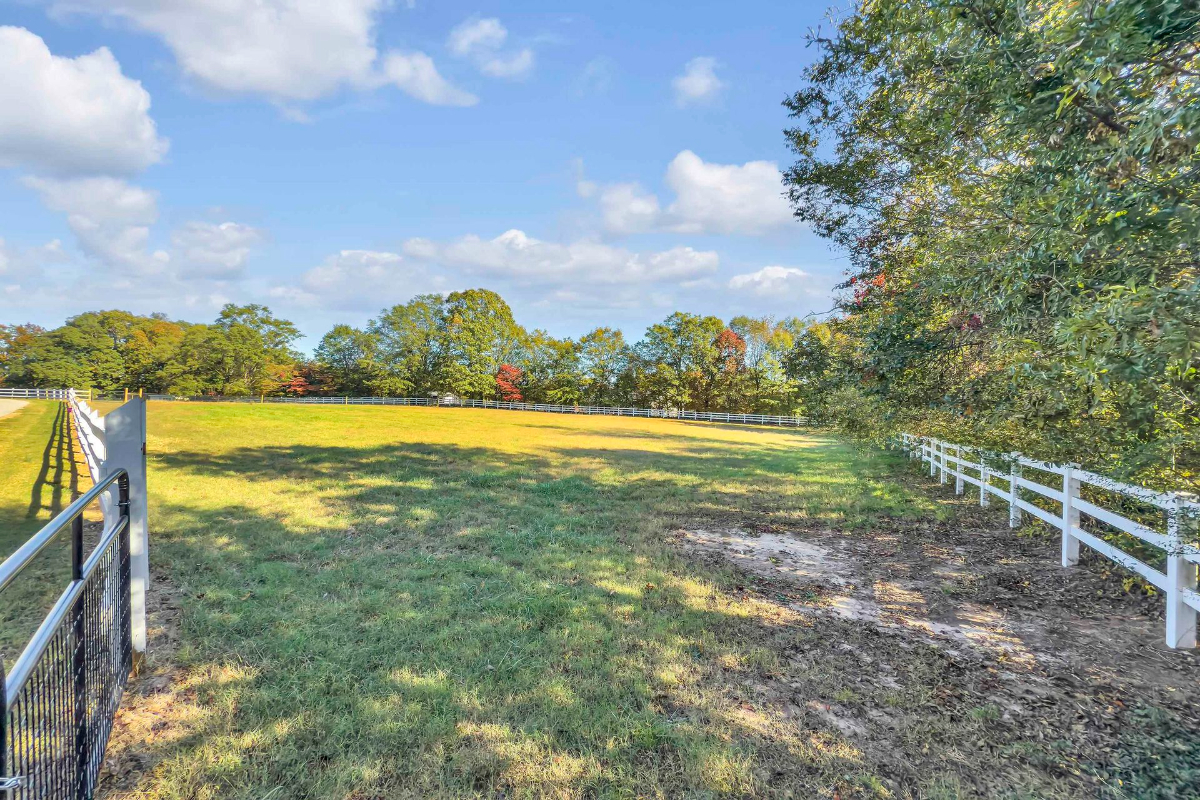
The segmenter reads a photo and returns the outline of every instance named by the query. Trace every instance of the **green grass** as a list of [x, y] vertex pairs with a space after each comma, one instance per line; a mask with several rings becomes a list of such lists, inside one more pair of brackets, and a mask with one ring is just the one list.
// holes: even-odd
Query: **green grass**
[[13, 413], [0, 418], [0, 558], [7, 556], [71, 501], [78, 488], [80, 476], [71, 454], [69, 428], [65, 406], [57, 401], [35, 400]]
[[151, 561], [178, 597], [177, 698], [167, 727], [134, 747], [153, 770], [138, 783], [138, 798], [587, 797], [701, 797], [770, 795], [780, 768], [798, 785], [876, 786], [861, 753], [833, 736], [799, 738], [762, 714], [750, 714], [712, 675], [767, 669], [774, 658], [752, 635], [784, 624], [781, 609], [731, 590], [730, 572], [687, 562], [667, 542], [667, 532], [680, 525], [861, 527], [882, 516], [932, 513], [933, 503], [896, 483], [890, 454], [865, 455], [831, 440], [791, 431], [646, 420], [436, 409], [323, 408], [180, 403], [150, 405]]
[[[33, 400], [15, 412], [0, 418], [0, 559], [7, 557], [71, 501], [80, 489], [80, 481], [87, 482], [73, 456], [70, 428], [65, 405], [57, 401]], [[10, 664], [70, 580], [70, 551], [68, 537], [60, 537], [47, 550], [43, 551], [0, 597], [0, 657]]]

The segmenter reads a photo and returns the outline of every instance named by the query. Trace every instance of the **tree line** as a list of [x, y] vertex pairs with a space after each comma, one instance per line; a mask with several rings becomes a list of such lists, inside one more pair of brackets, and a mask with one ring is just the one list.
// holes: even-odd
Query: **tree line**
[[0, 326], [0, 381], [8, 386], [92, 388], [105, 393], [127, 388], [180, 396], [317, 395], [427, 396], [450, 394], [465, 398], [514, 400], [563, 404], [622, 405], [755, 413], [787, 414], [803, 410], [802, 385], [788, 375], [795, 345], [810, 327], [803, 319], [738, 316], [727, 323], [716, 317], [678, 312], [649, 327], [640, 341], [630, 344], [619, 329], [601, 326], [578, 338], [557, 338], [542, 330], [527, 330], [517, 323], [508, 304], [493, 290], [473, 289], [443, 295], [422, 295], [385, 310], [363, 327], [335, 324], [307, 358], [295, 349], [300, 330], [262, 305], [226, 305], [210, 325], [175, 321], [163, 315], [140, 316], [119, 310], [82, 313], [51, 331], [29, 324]]
[[1064, 461], [1166, 486], [1200, 489], [1200, 7], [1175, 0], [1069, 2], [884, 0], [856, 6], [832, 28], [811, 36], [820, 53], [801, 89], [785, 102], [796, 123], [785, 133], [798, 158], [784, 178], [797, 216], [848, 253], [852, 264], [835, 319], [806, 331], [798, 342], [795, 376], [822, 413], [849, 432], [879, 440], [901, 429]]

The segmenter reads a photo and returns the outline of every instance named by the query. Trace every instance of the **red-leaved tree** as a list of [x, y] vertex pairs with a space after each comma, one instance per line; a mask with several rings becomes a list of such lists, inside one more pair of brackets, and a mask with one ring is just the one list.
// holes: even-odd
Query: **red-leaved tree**
[[523, 370], [508, 364], [501, 364], [495, 377], [497, 389], [503, 401], [508, 402], [520, 402], [524, 399], [519, 386], [524, 376]]
[[744, 365], [747, 347], [744, 339], [731, 329], [726, 328], [715, 340], [714, 344], [718, 351], [723, 371], [730, 373], [740, 371]]

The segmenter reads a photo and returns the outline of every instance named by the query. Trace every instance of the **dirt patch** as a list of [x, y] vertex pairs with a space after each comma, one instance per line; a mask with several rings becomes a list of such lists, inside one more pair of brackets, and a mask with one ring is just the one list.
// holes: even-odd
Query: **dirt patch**
[[123, 701], [116, 716], [99, 778], [96, 797], [101, 800], [139, 796], [137, 786], [147, 772], [152, 771], [163, 749], [162, 744], [178, 733], [179, 717], [194, 708], [194, 699], [181, 681], [181, 674], [174, 659], [179, 647], [179, 623], [181, 595], [165, 573], [154, 569], [147, 599], [149, 654], [137, 674], [131, 678]]
[[15, 412], [28, 404], [27, 401], [11, 399], [0, 399], [0, 418], [4, 417]]
[[1200, 653], [1165, 649], [1161, 600], [1139, 590], [1129, 591], [1108, 563], [1094, 556], [1069, 571], [1059, 568], [1057, 538], [1045, 532], [1011, 532], [996, 516], [964, 505], [953, 522], [889, 520], [870, 531], [714, 529], [678, 530], [673, 537], [691, 558], [736, 575], [734, 589], [780, 605], [797, 614], [795, 625], [757, 632], [779, 659], [771, 668], [719, 676], [765, 715], [785, 719], [799, 739], [824, 730], [852, 743], [885, 785], [869, 788], [842, 785], [834, 796], [904, 796], [1171, 797], [1200, 797]]

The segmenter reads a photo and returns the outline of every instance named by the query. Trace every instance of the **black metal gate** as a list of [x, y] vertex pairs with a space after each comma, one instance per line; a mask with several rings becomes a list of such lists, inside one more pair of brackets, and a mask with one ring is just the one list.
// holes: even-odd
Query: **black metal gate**
[[[64, 530], [70, 530], [72, 545], [72, 579], [6, 676], [0, 663], [0, 800], [85, 800], [93, 796], [115, 713], [132, 667], [130, 588], [129, 478], [123, 470], [109, 476], [79, 498], [0, 565], [0, 593]], [[89, 554], [84, 554], [84, 510], [106, 492], [117, 491], [119, 512]]]

